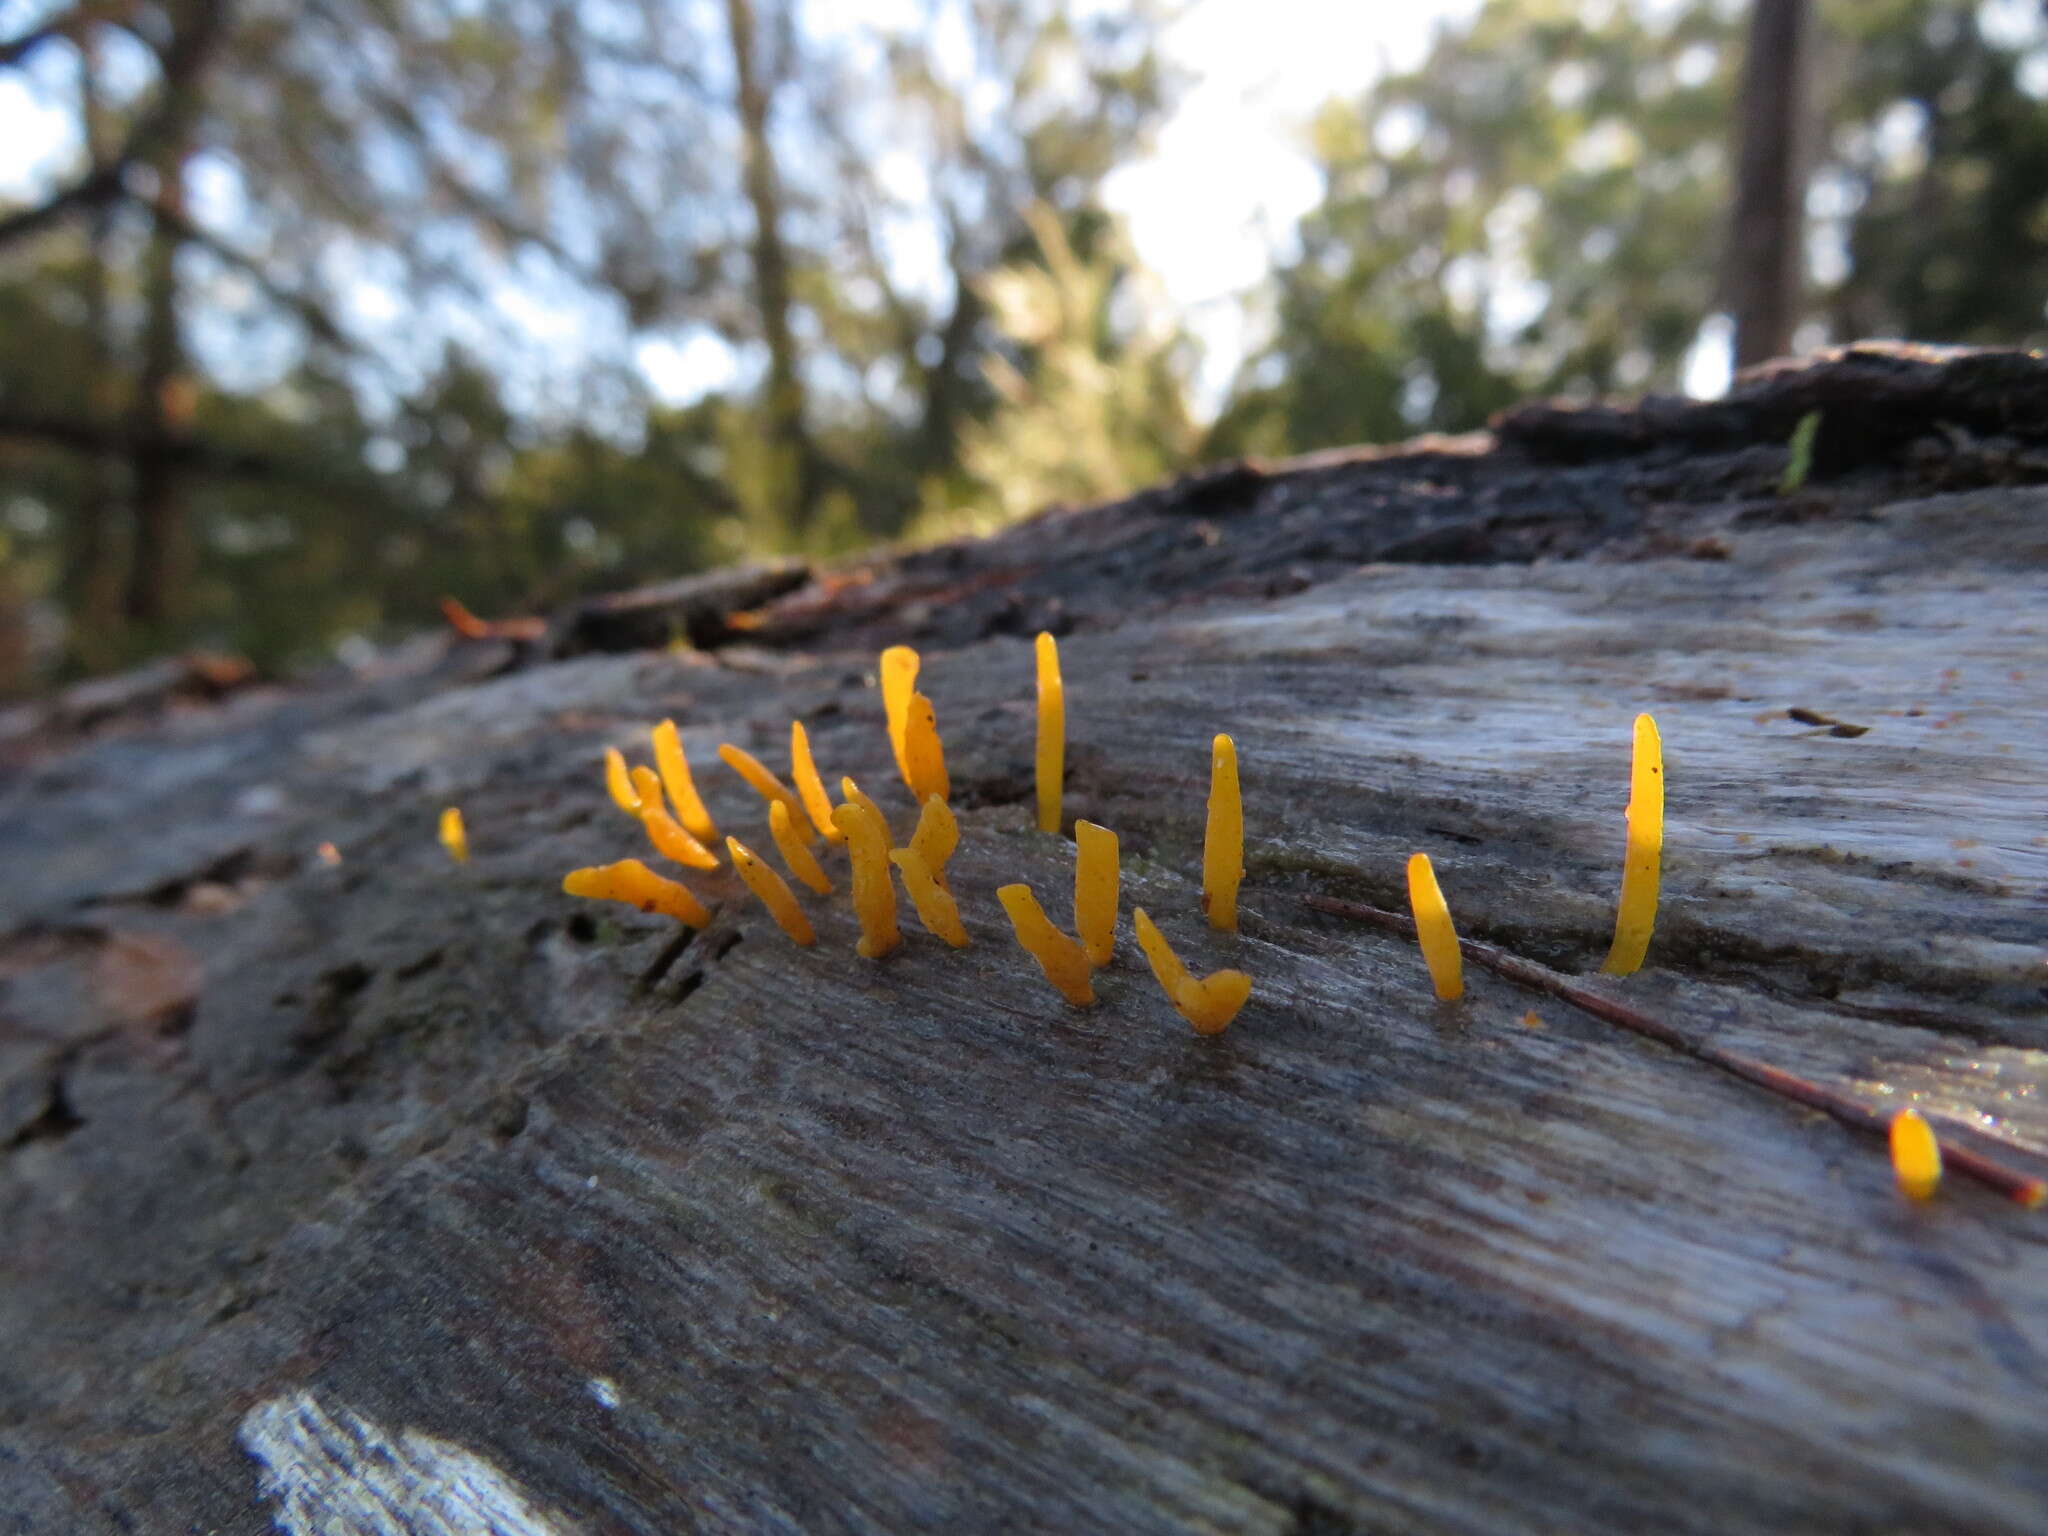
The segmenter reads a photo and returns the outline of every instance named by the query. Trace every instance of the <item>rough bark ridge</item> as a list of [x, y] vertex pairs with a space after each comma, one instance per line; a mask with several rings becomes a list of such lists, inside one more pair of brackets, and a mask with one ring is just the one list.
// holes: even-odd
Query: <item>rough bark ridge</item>
[[[2048, 1521], [2048, 1221], [1961, 1179], [1925, 1208], [1902, 1204], [1877, 1141], [1491, 974], [1439, 1008], [1412, 947], [1306, 899], [1399, 906], [1403, 857], [1429, 849], [1465, 933], [1578, 974], [1604, 954], [1619, 871], [1630, 715], [1657, 713], [1670, 765], [1666, 905], [1644, 974], [1586, 981], [1700, 1042], [1764, 1059], [1878, 1108], [1912, 1095], [1945, 1131], [2034, 1174], [2048, 1172], [2048, 833], [2041, 766], [2048, 737], [2048, 365], [2024, 356], [1863, 352], [1750, 384], [1725, 405], [1521, 413], [1488, 438], [1218, 471], [1108, 507], [1048, 515], [999, 538], [823, 575], [722, 626], [717, 648], [546, 655], [541, 645], [423, 642], [371, 677], [171, 707], [13, 739], [0, 834], [0, 1529], [41, 1532], [1464, 1531], [2040, 1531]], [[952, 876], [976, 943], [955, 954], [917, 931], [884, 963], [859, 962], [842, 905], [810, 902], [821, 944], [797, 951], [726, 876], [691, 880], [718, 913], [700, 936], [558, 894], [565, 868], [640, 851], [596, 783], [597, 751], [676, 715], [721, 824], [747, 836], [761, 808], [711, 757], [730, 738], [781, 765], [789, 717], [804, 716], [827, 774], [855, 774], [908, 830], [869, 676], [877, 643], [921, 645], [964, 825]], [[1247, 968], [1258, 990], [1227, 1035], [1199, 1041], [1171, 1014], [1125, 935], [1093, 1011], [1066, 1009], [1007, 938], [992, 888], [1023, 877], [1064, 921], [1072, 845], [1031, 831], [1029, 633], [1060, 629], [1072, 710], [1068, 807], [1123, 833], [1127, 886], [1195, 965]], [[1210, 934], [1196, 913], [1206, 741], [1237, 735], [1252, 841], [1241, 938]], [[1778, 494], [1792, 423], [1826, 412], [1813, 480]], [[432, 835], [443, 803], [466, 810], [475, 862], [451, 868]]]

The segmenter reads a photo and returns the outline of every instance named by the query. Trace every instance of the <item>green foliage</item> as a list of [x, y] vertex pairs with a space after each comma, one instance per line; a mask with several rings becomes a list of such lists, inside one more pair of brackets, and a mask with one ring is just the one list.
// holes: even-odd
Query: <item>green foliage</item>
[[1814, 444], [1821, 424], [1822, 412], [1815, 410], [1802, 415], [1788, 443], [1788, 461], [1777, 488], [1780, 495], [1792, 495], [1802, 489], [1811, 471]]

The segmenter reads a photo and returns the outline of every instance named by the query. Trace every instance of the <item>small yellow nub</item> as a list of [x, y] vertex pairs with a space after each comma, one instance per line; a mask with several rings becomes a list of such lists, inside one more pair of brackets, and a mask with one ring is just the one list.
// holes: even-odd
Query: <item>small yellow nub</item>
[[615, 901], [634, 906], [645, 912], [663, 914], [689, 926], [701, 928], [711, 921], [711, 913], [683, 885], [659, 876], [637, 859], [626, 859], [609, 865], [575, 869], [564, 878], [563, 889], [567, 894], [594, 899]]
[[925, 800], [916, 826], [907, 846], [916, 853], [936, 884], [943, 890], [951, 891], [944, 868], [958, 844], [958, 824], [946, 801], [934, 796]]
[[1041, 831], [1057, 832], [1061, 826], [1065, 740], [1065, 699], [1056, 640], [1051, 634], [1041, 632], [1035, 641], [1037, 693], [1036, 788], [1038, 825]]
[[438, 830], [439, 840], [451, 859], [458, 864], [468, 863], [469, 849], [463, 817], [459, 808], [450, 806], [441, 812]]
[[1939, 1144], [1925, 1119], [1913, 1108], [1905, 1108], [1891, 1120], [1889, 1140], [1894, 1169], [1900, 1189], [1910, 1200], [1923, 1201], [1933, 1197], [1941, 1178], [1942, 1162]]
[[843, 842], [843, 835], [832, 821], [832, 805], [814, 761], [805, 726], [794, 719], [791, 726], [791, 769], [796, 788], [810, 821], [829, 844], [836, 846]]
[[908, 708], [905, 726], [906, 777], [914, 800], [920, 804], [934, 795], [942, 800], [950, 798], [950, 781], [945, 764], [942, 744], [937, 730], [934, 707], [930, 699], [922, 693], [913, 693]]
[[811, 835], [801, 802], [786, 785], [753, 755], [729, 742], [717, 748], [720, 759], [736, 772], [767, 802], [783, 801], [791, 812], [793, 826], [806, 842], [810, 841]]
[[1201, 1035], [1221, 1033], [1241, 1009], [1253, 988], [1251, 978], [1241, 971], [1222, 969], [1204, 978], [1193, 978], [1144, 909], [1134, 909], [1134, 924], [1139, 942], [1155, 977], [1177, 1011]]
[[787, 883], [743, 844], [728, 835], [726, 843], [736, 871], [747, 886], [761, 901], [783, 932], [799, 945], [808, 946], [815, 942], [814, 932]]
[[652, 744], [660, 777], [674, 810], [674, 818], [694, 838], [702, 842], [716, 838], [716, 827], [695, 786], [674, 720], [665, 719], [652, 731]]
[[1213, 739], [1211, 775], [1204, 848], [1202, 905], [1212, 926], [1225, 931], [1237, 932], [1237, 893], [1243, 874], [1243, 822], [1235, 746], [1229, 735], [1219, 734]]
[[615, 748], [606, 748], [604, 755], [604, 770], [606, 787], [615, 804], [627, 814], [637, 816], [640, 811], [639, 801], [632, 789], [625, 760], [621, 752]]
[[1090, 1006], [1095, 1000], [1088, 957], [1079, 943], [1058, 930], [1048, 919], [1028, 885], [1017, 883], [999, 888], [997, 895], [1011, 921], [1018, 943], [1037, 960], [1047, 979], [1074, 1006]]
[[880, 959], [902, 942], [896, 919], [896, 903], [888, 859], [888, 832], [877, 811], [858, 802], [840, 805], [834, 812], [834, 822], [845, 837], [852, 864], [852, 899], [863, 933], [856, 950], [863, 958]]
[[1092, 966], [1099, 968], [1108, 964], [1113, 955], [1120, 888], [1119, 840], [1116, 834], [1087, 820], [1077, 820], [1074, 827], [1077, 846], [1074, 907], [1077, 934]]
[[[923, 925], [954, 948], [966, 947], [970, 941], [950, 892], [940, 884], [912, 842], [914, 846], [892, 851], [888, 856], [901, 873], [904, 885]], [[933, 800], [927, 805], [943, 803]]]
[[893, 835], [886, 817], [879, 807], [857, 784], [850, 776], [843, 776], [841, 782], [842, 796], [845, 801], [860, 807], [873, 814], [882, 831], [885, 849], [892, 843]]
[[632, 784], [641, 805], [640, 818], [651, 843], [662, 856], [687, 867], [708, 870], [718, 868], [718, 858], [670, 816], [663, 803], [661, 782], [653, 769], [637, 765], [631, 771]]
[[913, 648], [898, 645], [884, 650], [880, 658], [879, 677], [888, 735], [899, 771], [906, 785], [915, 789], [908, 749], [908, 721], [915, 682], [920, 668], [920, 658]]
[[1613, 943], [1601, 970], [1608, 975], [1630, 975], [1642, 965], [1653, 933], [1658, 899], [1665, 791], [1660, 737], [1652, 716], [1640, 713], [1634, 721], [1634, 738], [1625, 864]]
[[[770, 803], [770, 826], [773, 839], [785, 863], [793, 875], [815, 893], [822, 895], [829, 894], [832, 889], [830, 881], [813, 853], [797, 832], [794, 820], [786, 804], [779, 800]], [[838, 829], [834, 826], [833, 833], [838, 838]]]
[[1412, 855], [1407, 868], [1410, 902], [1418, 933], [1419, 943], [1439, 998], [1450, 1002], [1463, 996], [1462, 956], [1448, 909], [1427, 855], [1419, 852]]

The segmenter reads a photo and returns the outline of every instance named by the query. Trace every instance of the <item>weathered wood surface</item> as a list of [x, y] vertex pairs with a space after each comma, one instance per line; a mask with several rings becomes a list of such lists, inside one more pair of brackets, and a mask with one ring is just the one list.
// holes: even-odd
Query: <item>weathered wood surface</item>
[[[1685, 428], [1546, 454], [1541, 422], [1483, 442], [1227, 473], [783, 597], [755, 618], [748, 648], [580, 657], [506, 672], [500, 647], [417, 651], [359, 685], [246, 695], [22, 760], [0, 805], [0, 1530], [193, 1532], [1180, 1531], [1184, 1532], [2048, 1530], [2048, 1221], [1959, 1180], [1923, 1209], [1901, 1202], [1877, 1142], [1489, 976], [1442, 1008], [1409, 946], [1305, 906], [1315, 892], [1394, 908], [1408, 851], [1430, 850], [1464, 931], [1572, 972], [1596, 968], [1613, 921], [1631, 713], [1657, 713], [1670, 767], [1666, 900], [1648, 971], [1605, 987], [1671, 1023], [1879, 1104], [1916, 1101], [2014, 1165], [2048, 1173], [2048, 495], [2026, 486], [2036, 426], [2000, 443], [1944, 429], [1944, 362], [1887, 359], [1914, 369], [1926, 430], [1874, 436], [1797, 497], [1774, 495], [1782, 448]], [[709, 755], [727, 737], [781, 763], [789, 716], [806, 717], [826, 773], [853, 772], [907, 829], [869, 674], [877, 641], [923, 644], [964, 825], [953, 877], [976, 945], [956, 954], [917, 931], [884, 963], [856, 960], [850, 914], [813, 902], [822, 942], [798, 952], [727, 877], [692, 880], [719, 916], [678, 953], [662, 923], [578, 908], [555, 889], [564, 868], [638, 851], [596, 784], [595, 753], [675, 714], [721, 823], [754, 829], [759, 806]], [[1008, 939], [992, 888], [1025, 877], [1064, 920], [1071, 845], [1030, 830], [1030, 629], [1068, 628], [1070, 810], [1123, 833], [1127, 889], [1198, 965], [1242, 964], [1258, 989], [1227, 1035], [1199, 1041], [1173, 1016], [1125, 937], [1093, 1011], [1066, 1009]], [[1237, 735], [1252, 839], [1242, 939], [1209, 934], [1196, 913], [1207, 740]], [[1872, 360], [1772, 384], [1851, 418]], [[2015, 422], [2048, 421], [2048, 368], [1999, 359]], [[454, 871], [432, 839], [443, 803], [465, 807], [476, 861]], [[1786, 719], [1793, 706], [1872, 727], [1849, 740]]]

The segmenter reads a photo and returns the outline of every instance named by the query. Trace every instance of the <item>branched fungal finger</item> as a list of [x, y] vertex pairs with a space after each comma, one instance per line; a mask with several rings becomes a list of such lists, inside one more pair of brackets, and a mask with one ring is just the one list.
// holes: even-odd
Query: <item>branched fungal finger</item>
[[1665, 795], [1660, 736], [1653, 718], [1645, 712], [1635, 718], [1626, 854], [1614, 939], [1601, 969], [1605, 974], [1626, 976], [1641, 968], [1654, 930], [1658, 899]]
[[1939, 1143], [1925, 1119], [1911, 1107], [1901, 1110], [1889, 1123], [1889, 1145], [1896, 1177], [1901, 1191], [1913, 1201], [1926, 1201], [1934, 1195], [1941, 1179], [1942, 1157]]
[[637, 765], [632, 771], [632, 781], [641, 805], [640, 819], [651, 843], [662, 856], [686, 867], [708, 870], [717, 868], [719, 862], [715, 853], [686, 831], [668, 812], [663, 802], [661, 784], [654, 770]]
[[1238, 930], [1237, 896], [1243, 873], [1243, 822], [1236, 752], [1231, 736], [1219, 734], [1213, 738], [1211, 775], [1204, 848], [1202, 905], [1212, 927], [1231, 932]]
[[438, 832], [439, 840], [449, 856], [455, 863], [466, 864], [469, 859], [469, 849], [464, 819], [459, 808], [451, 806], [444, 809], [439, 817]]
[[845, 836], [852, 865], [852, 901], [863, 933], [856, 950], [863, 958], [880, 959], [898, 946], [901, 940], [896, 918], [896, 904], [888, 857], [888, 832], [878, 812], [857, 802], [836, 807], [833, 820]]
[[967, 947], [970, 941], [950, 892], [939, 883], [914, 846], [892, 851], [888, 856], [898, 869], [921, 923], [933, 934], [955, 948]]
[[794, 792], [753, 755], [730, 743], [724, 743], [717, 749], [721, 760], [736, 772], [767, 802], [781, 801], [787, 805], [792, 817], [792, 823], [800, 836], [809, 842], [811, 835], [803, 807]]
[[1049, 633], [1041, 632], [1035, 642], [1037, 705], [1035, 764], [1038, 827], [1045, 832], [1057, 832], [1061, 827], [1065, 741], [1065, 698], [1056, 639]]
[[606, 788], [615, 804], [627, 814], [637, 816], [640, 811], [639, 799], [633, 790], [623, 754], [617, 748], [606, 748], [603, 759]]
[[1193, 977], [1144, 909], [1134, 909], [1134, 923], [1138, 940], [1153, 973], [1177, 1012], [1201, 1035], [1221, 1033], [1242, 1008], [1252, 989], [1252, 980], [1245, 972], [1223, 969], [1201, 978]]
[[658, 769], [676, 820], [693, 838], [705, 843], [717, 836], [716, 827], [697, 789], [674, 721], [665, 719], [652, 731], [652, 743]]
[[1409, 893], [1419, 944], [1439, 999], [1453, 1001], [1463, 996], [1462, 956], [1452, 921], [1428, 856], [1419, 852], [1412, 855], [1407, 867]]
[[816, 941], [813, 929], [786, 882], [746, 846], [728, 835], [726, 843], [736, 871], [747, 886], [762, 903], [784, 933], [799, 945], [810, 946]]
[[873, 815], [881, 829], [885, 848], [893, 844], [893, 835], [885, 815], [876, 802], [864, 792], [850, 776], [843, 776], [841, 782], [842, 796], [845, 801], [860, 807]]
[[1099, 968], [1108, 964], [1113, 955], [1120, 888], [1119, 839], [1115, 833], [1087, 820], [1077, 820], [1074, 827], [1077, 847], [1074, 902], [1076, 931], [1092, 966]]
[[576, 869], [564, 877], [563, 890], [569, 895], [624, 903], [650, 913], [660, 913], [697, 929], [708, 925], [712, 914], [685, 886], [655, 874], [641, 860], [629, 859], [606, 865]]
[[907, 761], [907, 780], [914, 800], [921, 804], [929, 797], [935, 796], [943, 800], [950, 797], [950, 782], [945, 763], [942, 743], [937, 730], [934, 705], [923, 693], [913, 693], [907, 709], [905, 731], [905, 754]]
[[882, 651], [879, 666], [879, 678], [888, 736], [899, 772], [906, 785], [915, 789], [908, 750], [908, 722], [911, 700], [920, 667], [920, 658], [913, 648], [898, 645]]
[[791, 726], [791, 766], [796, 788], [810, 822], [829, 844], [836, 846], [843, 842], [843, 835], [832, 821], [832, 805], [815, 763], [806, 729], [801, 721], [793, 720]]
[[[796, 878], [818, 895], [830, 894], [832, 886], [817, 858], [797, 832], [794, 819], [786, 804], [779, 800], [770, 803], [770, 825], [772, 837], [785, 863]], [[833, 827], [834, 836], [839, 837], [838, 829]]]
[[1139, 944], [1155, 977], [1170, 1000], [1177, 1002], [1178, 990], [1182, 983], [1190, 979], [1190, 973], [1144, 909], [1134, 908], [1134, 926]]
[[907, 846], [918, 855], [933, 879], [941, 889], [951, 891], [945, 875], [945, 867], [958, 844], [958, 824], [945, 799], [934, 796], [926, 799], [921, 807], [917, 824]]
[[1096, 1002], [1088, 959], [1080, 944], [1057, 929], [1048, 919], [1028, 885], [1019, 883], [1000, 887], [997, 894], [1010, 920], [1018, 942], [1038, 963], [1046, 977], [1071, 1005], [1088, 1006]]

